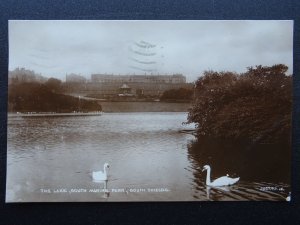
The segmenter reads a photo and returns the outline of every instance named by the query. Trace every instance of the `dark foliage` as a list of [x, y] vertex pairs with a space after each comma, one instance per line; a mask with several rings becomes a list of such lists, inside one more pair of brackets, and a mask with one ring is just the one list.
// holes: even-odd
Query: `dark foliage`
[[60, 92], [62, 85], [62, 84], [61, 80], [54, 78], [49, 78], [45, 84], [45, 85], [48, 89], [49, 90], [50, 90], [55, 93], [56, 92]]
[[246, 73], [242, 74], [238, 74], [230, 72], [222, 72], [206, 71], [203, 76], [196, 81], [196, 87], [194, 103], [189, 113], [188, 122], [193, 122], [197, 124], [198, 132], [198, 136], [202, 136], [248, 140], [252, 142], [262, 143], [263, 142], [272, 143], [284, 141], [289, 143], [291, 135], [292, 90], [292, 76], [286, 76], [287, 66], [280, 64], [270, 67], [256, 66], [255, 68], [249, 67]]
[[[8, 101], [8, 107], [9, 111], [14, 112], [51, 112], [64, 113], [76, 111], [85, 112], [97, 111], [101, 111], [101, 106], [97, 102], [84, 100], [74, 97], [61, 94], [54, 93], [52, 84], [56, 84], [60, 83], [54, 80], [45, 85], [40, 83], [27, 83], [13, 84], [9, 86]], [[52, 88], [49, 90], [49, 84]]]

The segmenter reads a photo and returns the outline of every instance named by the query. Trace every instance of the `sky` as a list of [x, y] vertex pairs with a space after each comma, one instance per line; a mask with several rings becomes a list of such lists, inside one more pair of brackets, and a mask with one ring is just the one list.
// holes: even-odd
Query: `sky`
[[281, 63], [289, 67], [288, 73], [293, 74], [293, 21], [249, 21], [245, 20], [227, 21], [213, 20], [209, 21], [193, 20], [143, 20], [138, 21], [130, 20], [125, 21], [103, 20], [96, 21], [36, 20], [10, 20], [9, 25], [9, 70], [13, 70], [18, 67], [29, 69], [48, 77], [54, 77], [65, 81], [66, 74], [76, 73], [89, 78], [91, 74], [175, 74], [179, 73], [186, 76], [188, 82], [192, 82], [202, 75], [205, 70], [245, 72], [247, 67], [257, 65], [270, 66]]

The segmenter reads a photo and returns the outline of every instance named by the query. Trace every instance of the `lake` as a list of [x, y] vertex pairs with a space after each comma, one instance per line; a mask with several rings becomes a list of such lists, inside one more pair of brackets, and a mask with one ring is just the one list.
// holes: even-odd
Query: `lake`
[[[283, 179], [264, 179], [264, 176], [247, 176], [239, 164], [235, 167], [235, 161], [221, 159], [227, 156], [221, 153], [221, 157], [202, 153], [205, 149], [198, 152], [199, 144], [193, 135], [181, 132], [184, 129], [192, 129], [195, 125], [183, 125], [187, 116], [187, 112], [155, 112], [151, 113], [143, 112], [129, 113], [105, 113], [100, 116], [65, 116], [25, 117], [18, 116], [8, 117], [7, 168], [7, 181], [6, 202], [68, 202], [81, 201], [85, 202], [118, 201], [173, 201], [244, 200], [285, 200], [290, 190], [289, 182]], [[241, 176], [240, 181], [234, 186], [223, 188], [207, 188], [205, 184], [206, 172], [200, 171], [205, 164], [210, 164], [212, 168], [212, 180], [220, 175]], [[103, 166], [106, 161], [110, 165], [108, 183], [98, 183], [94, 182], [91, 175], [93, 171], [103, 170]]]

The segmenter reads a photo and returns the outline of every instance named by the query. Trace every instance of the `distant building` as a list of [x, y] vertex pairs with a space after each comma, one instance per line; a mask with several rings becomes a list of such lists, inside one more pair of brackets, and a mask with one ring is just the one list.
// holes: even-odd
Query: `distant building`
[[48, 79], [40, 74], [36, 74], [33, 70], [29, 70], [24, 68], [19, 68], [19, 67], [12, 71], [9, 71], [8, 76], [8, 84], [17, 83], [34, 82], [43, 83], [47, 81]]
[[92, 82], [107, 83], [171, 83], [173, 84], [186, 83], [186, 78], [182, 74], [166, 75], [116, 75], [96, 74], [92, 74], [91, 76], [91, 80]]
[[83, 76], [72, 73], [71, 74], [67, 74], [66, 77], [66, 82], [69, 83], [86, 83], [87, 81], [88, 80], [84, 77]]
[[163, 94], [164, 91], [172, 89], [187, 88], [192, 88], [191, 84], [186, 83], [186, 77], [181, 74], [167, 75], [133, 75], [91, 74], [91, 80], [87, 82], [66, 82], [64, 86], [65, 88], [65, 92], [68, 93], [84, 95], [93, 95], [102, 96], [103, 98], [117, 96], [126, 96], [145, 97], [149, 96], [153, 97], [157, 97]]

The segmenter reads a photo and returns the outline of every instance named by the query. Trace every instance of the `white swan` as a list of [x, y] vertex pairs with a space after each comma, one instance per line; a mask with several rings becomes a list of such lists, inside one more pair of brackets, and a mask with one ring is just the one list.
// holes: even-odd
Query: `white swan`
[[286, 197], [286, 201], [291, 201], [291, 192], [288, 193], [290, 194]]
[[230, 178], [228, 175], [226, 176], [221, 177], [217, 179], [212, 182], [211, 181], [210, 177], [211, 171], [211, 167], [209, 165], [205, 165], [202, 171], [207, 170], [206, 183], [207, 186], [216, 187], [232, 185], [239, 181], [240, 178]]
[[93, 170], [92, 175], [93, 181], [97, 182], [106, 181], [108, 180], [108, 171], [109, 167], [110, 167], [108, 163], [105, 163], [104, 166], [104, 170], [102, 171], [98, 171], [94, 172]]

